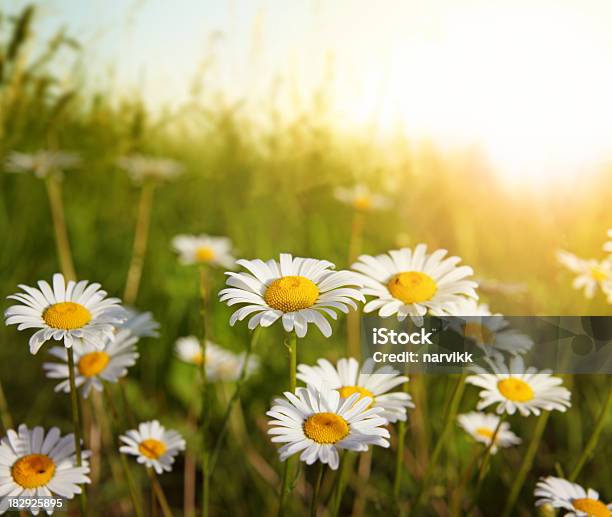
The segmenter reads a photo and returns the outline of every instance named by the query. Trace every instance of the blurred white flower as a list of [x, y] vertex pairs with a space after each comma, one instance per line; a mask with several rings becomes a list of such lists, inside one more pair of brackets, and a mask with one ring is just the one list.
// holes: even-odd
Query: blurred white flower
[[606, 296], [608, 303], [612, 303], [612, 261], [608, 260], [600, 261], [593, 259], [582, 259], [573, 254], [560, 249], [557, 253], [557, 258], [560, 263], [568, 269], [577, 275], [573, 283], [574, 289], [584, 289], [584, 295], [591, 300], [595, 295], [598, 286]]
[[179, 255], [180, 262], [185, 265], [198, 264], [207, 264], [232, 269], [235, 267], [236, 260], [232, 254], [232, 241], [226, 237], [215, 237], [203, 234], [199, 235], [185, 235], [181, 234], [173, 238], [172, 243], [172, 247]]
[[351, 187], [339, 187], [335, 188], [334, 193], [336, 199], [361, 211], [379, 210], [387, 208], [391, 205], [390, 199], [386, 196], [372, 192], [365, 184], [357, 184]]
[[160, 324], [155, 320], [151, 312], [140, 312], [130, 307], [125, 307], [127, 318], [124, 322], [120, 323], [117, 328], [119, 331], [123, 329], [128, 330], [130, 334], [138, 338], [145, 337], [159, 337], [158, 329], [160, 328]]
[[[499, 416], [492, 414], [487, 414], [479, 412], [471, 412], [466, 414], [462, 414], [457, 417], [459, 426], [461, 427], [477, 441], [484, 444], [485, 446], [489, 446], [500, 420]], [[505, 448], [520, 444], [522, 440], [510, 430], [510, 424], [507, 422], [503, 422], [500, 427], [495, 438], [495, 442], [491, 447], [491, 454], [495, 454], [499, 448]]]
[[45, 178], [52, 173], [59, 175], [64, 170], [71, 169], [79, 166], [81, 162], [79, 156], [74, 153], [63, 151], [40, 150], [33, 153], [25, 153], [14, 151], [9, 154], [5, 165], [7, 172], [20, 173], [32, 173], [39, 178]]
[[[246, 353], [236, 354], [208, 340], [206, 346], [206, 373], [208, 382], [236, 382], [240, 376], [244, 364]], [[183, 361], [198, 366], [202, 366], [202, 357], [200, 341], [194, 336], [190, 336], [180, 338], [176, 341], [175, 350], [178, 358]], [[246, 368], [245, 375], [248, 376], [255, 372], [259, 366], [259, 359], [255, 356], [250, 355]]]
[[609, 240], [604, 244], [603, 249], [606, 252], [612, 254], [612, 229], [608, 229], [607, 234], [607, 235], [610, 240]]
[[155, 181], [173, 180], [183, 172], [184, 168], [180, 163], [172, 159], [155, 157], [138, 154], [132, 154], [132, 155], [120, 157], [117, 162], [120, 167], [124, 169], [135, 183], [140, 184], [148, 180]]

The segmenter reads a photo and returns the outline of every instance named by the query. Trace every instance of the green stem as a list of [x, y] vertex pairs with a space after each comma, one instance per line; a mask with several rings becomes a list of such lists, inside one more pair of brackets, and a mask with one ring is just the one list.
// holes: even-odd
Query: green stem
[[324, 464], [320, 462], [317, 462], [317, 469], [315, 477], [315, 482], [313, 488], [310, 510], [310, 517], [316, 517], [317, 511], [319, 494], [324, 471]]
[[508, 517], [512, 514], [514, 507], [527, 476], [532, 466], [534, 458], [551, 412], [545, 411], [539, 416], [530, 442], [518, 472], [511, 487], [510, 493], [503, 512], [502, 517]]
[[0, 381], [0, 420], [2, 424], [4, 434], [6, 434], [6, 430], [13, 429], [14, 424], [9, 410], [4, 391], [3, 387]]
[[[289, 380], [289, 391], [294, 393], [296, 389], [297, 351], [297, 336], [294, 331], [287, 334], [285, 342], [289, 355], [289, 370], [288, 374]], [[279, 498], [279, 504], [278, 515], [281, 516], [284, 514], [287, 498], [291, 490], [290, 481], [290, 471], [293, 464], [293, 458], [289, 457], [285, 462], [283, 467], [281, 487]]]
[[[82, 464], [82, 452], [81, 439], [82, 419], [75, 379], [75, 370], [74, 353], [71, 346], [67, 351], [71, 405], [71, 409], [74, 437], [76, 459], [76, 463], [79, 468]], [[83, 516], [87, 515], [87, 508], [85, 491], [83, 487], [80, 498], [81, 513]]]
[[62, 272], [67, 280], [76, 280], [76, 275], [71, 253], [61, 194], [61, 187], [59, 181], [51, 174], [46, 181], [47, 190], [50, 206], [55, 236], [56, 246]]
[[257, 327], [253, 332], [248, 342], [244, 360], [238, 380], [236, 382], [235, 390], [227, 405], [221, 426], [209, 464], [209, 474], [211, 477], [217, 463], [220, 452], [227, 430], [232, 411], [236, 403], [239, 399], [241, 391], [246, 375], [249, 360], [253, 349], [258, 341], [262, 327]]
[[336, 480], [333, 498], [332, 501], [332, 509], [331, 516], [336, 517], [338, 514], [345, 487], [345, 482], [347, 471], [349, 467], [349, 463], [348, 459], [350, 454], [348, 451], [344, 451], [341, 458], [339, 468], [339, 472]]
[[[406, 429], [407, 421], [400, 421], [398, 425], [397, 438], [397, 446], [396, 455], [395, 474], [393, 492], [395, 503], [399, 505], [399, 499], [401, 488], [401, 483], [403, 468], [404, 452]], [[406, 394], [408, 390], [408, 383], [406, 382], [403, 386], [403, 390]]]
[[457, 380], [446, 412], [442, 430], [427, 466], [423, 479], [416, 496], [412, 512], [413, 515], [418, 515], [417, 511], [419, 506], [422, 501], [436, 465], [443, 449], [446, 444], [448, 436], [454, 424], [464, 390], [465, 386], [465, 381], [467, 374], [463, 373]]
[[132, 255], [128, 271], [123, 299], [127, 305], [133, 305], [136, 299], [138, 292], [141, 278], [148, 239], [151, 214], [153, 201], [155, 183], [149, 182], [144, 184], [141, 191], [133, 245]]
[[575, 467], [570, 474], [569, 481], [575, 481], [580, 473], [585, 464], [593, 454], [604, 426], [606, 418], [612, 407], [612, 385], [608, 391], [606, 400], [599, 415], [592, 433]]
[[173, 515], [162, 487], [155, 473], [152, 469], [148, 468], [147, 470], [149, 477], [151, 481], [153, 490], [162, 510], [162, 514], [166, 517], [173, 517]]

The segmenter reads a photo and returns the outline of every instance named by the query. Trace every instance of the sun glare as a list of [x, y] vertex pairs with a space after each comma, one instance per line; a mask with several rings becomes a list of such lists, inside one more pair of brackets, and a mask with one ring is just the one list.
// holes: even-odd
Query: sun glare
[[[436, 23], [420, 33], [395, 38], [387, 73], [383, 73], [375, 64], [364, 78], [366, 86], [359, 91], [360, 101], [347, 94], [343, 103], [348, 118], [363, 122], [374, 121], [383, 129], [397, 126], [399, 121], [413, 137], [431, 139], [439, 145], [450, 147], [475, 144], [480, 146], [505, 179], [522, 182], [526, 180], [538, 182], [577, 178], [593, 170], [612, 154], [612, 101], [612, 47], [610, 39], [595, 17], [550, 4], [539, 9], [533, 3], [498, 7], [483, 6], [444, 11]], [[364, 71], [368, 69], [368, 63], [362, 63]]]

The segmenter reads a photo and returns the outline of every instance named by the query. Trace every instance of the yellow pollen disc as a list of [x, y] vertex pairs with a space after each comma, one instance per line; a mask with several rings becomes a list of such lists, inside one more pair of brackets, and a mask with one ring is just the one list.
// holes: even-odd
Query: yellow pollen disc
[[605, 504], [598, 500], [590, 498], [581, 498], [579, 499], [575, 499], [571, 502], [575, 509], [581, 511], [585, 513], [590, 517], [610, 517], [611, 514], [610, 511]]
[[345, 438], [349, 433], [349, 426], [345, 419], [334, 413], [322, 412], [324, 413], [317, 413], [309, 417], [305, 422], [303, 428], [306, 436], [316, 442], [322, 444], [333, 444]]
[[437, 290], [437, 283], [428, 275], [422, 272], [410, 271], [396, 274], [389, 281], [387, 286], [392, 296], [407, 304], [424, 302], [432, 299]]
[[80, 374], [86, 377], [92, 377], [98, 374], [104, 370], [110, 361], [110, 356], [105, 352], [99, 351], [96, 351], [82, 355], [78, 362], [78, 370]]
[[598, 267], [593, 267], [591, 270], [591, 274], [594, 280], [601, 282], [606, 281], [609, 277], [609, 276], [608, 272]]
[[464, 336], [474, 341], [479, 344], [485, 344], [492, 345], [495, 340], [495, 333], [492, 332], [485, 326], [475, 322], [467, 322], [464, 326], [463, 330]]
[[195, 254], [196, 259], [200, 262], [208, 262], [214, 259], [216, 255], [213, 249], [209, 247], [205, 246], [201, 246], [196, 249]]
[[362, 387], [358, 386], [345, 386], [338, 389], [339, 395], [340, 393], [341, 398], [347, 398], [356, 393], [360, 394], [358, 401], [365, 397], [368, 397], [372, 399], [372, 403], [367, 407], [370, 408], [374, 404], [375, 398], [373, 394], [368, 390]]
[[52, 478], [56, 470], [56, 466], [52, 459], [48, 456], [43, 454], [29, 454], [18, 459], [11, 467], [11, 474], [15, 482], [22, 487], [26, 489], [31, 489], [45, 486]]
[[268, 286], [263, 298], [271, 308], [287, 313], [296, 311], [310, 307], [316, 303], [319, 295], [319, 290], [315, 283], [303, 276], [285, 276], [274, 281]]
[[163, 455], [166, 451], [166, 447], [164, 443], [158, 440], [154, 439], [146, 439], [139, 443], [138, 449], [140, 453], [148, 458], [153, 459], [157, 459]]
[[201, 352], [196, 352], [192, 357], [192, 361], [195, 365], [200, 366], [202, 366], [203, 362], [203, 356]]
[[507, 399], [514, 402], [528, 402], [534, 398], [534, 392], [530, 385], [522, 380], [513, 377], [501, 380], [498, 383], [498, 388], [501, 394]]
[[476, 429], [475, 433], [489, 440], [493, 439], [494, 432], [491, 428], [480, 427]]
[[365, 196], [360, 196], [362, 197], [357, 197], [354, 201], [354, 206], [357, 210], [361, 210], [366, 211], [372, 208], [372, 202], [370, 198]]
[[82, 305], [72, 302], [60, 302], [50, 306], [44, 311], [42, 316], [47, 325], [52, 328], [68, 330], [80, 328], [84, 326], [91, 321], [92, 316], [88, 309]]

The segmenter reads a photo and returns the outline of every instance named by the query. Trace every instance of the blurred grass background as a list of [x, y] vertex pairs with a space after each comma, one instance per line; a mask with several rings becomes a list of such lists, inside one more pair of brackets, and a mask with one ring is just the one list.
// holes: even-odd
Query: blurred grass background
[[[82, 52], [63, 30], [40, 52], [32, 54], [34, 8], [18, 13], [0, 13], [0, 162], [11, 150], [30, 151], [48, 147], [75, 151], [83, 156], [83, 166], [64, 175], [63, 198], [78, 277], [100, 282], [114, 296], [122, 293], [130, 257], [139, 191], [115, 164], [118, 156], [132, 152], [171, 157], [186, 165], [185, 175], [156, 189], [149, 243], [137, 308], [152, 311], [161, 326], [161, 337], [140, 342], [141, 362], [129, 372], [129, 396], [141, 419], [156, 418], [183, 431], [195, 448], [196, 440], [184, 423], [186, 408], [198, 398], [195, 371], [172, 357], [175, 338], [200, 332], [197, 270], [179, 265], [169, 243], [176, 233], [205, 233], [232, 237], [238, 257], [268, 259], [284, 252], [327, 259], [346, 269], [352, 211], [334, 200], [333, 188], [361, 181], [393, 198], [393, 208], [367, 216], [363, 252], [380, 253], [396, 247], [426, 242], [431, 248], [444, 247], [473, 267], [478, 278], [527, 285], [524, 294], [482, 293], [493, 310], [508, 314], [612, 314], [601, 294], [591, 303], [571, 287], [571, 275], [556, 264], [555, 251], [563, 247], [585, 257], [599, 257], [607, 228], [612, 226], [610, 168], [575, 188], [509, 189], [499, 182], [484, 158], [473, 151], [452, 155], [399, 138], [376, 144], [365, 130], [361, 135], [339, 133], [326, 115], [325, 104], [315, 97], [296, 120], [280, 122], [272, 104], [260, 108], [268, 123], [256, 122], [216, 90], [175, 109], [151, 113], [136, 95], [118, 100], [78, 88], [78, 81], [65, 81], [53, 64], [59, 54]], [[285, 388], [285, 360], [281, 332], [276, 328], [266, 331], [258, 350], [263, 367], [248, 383], [242, 401], [249, 437], [246, 448], [258, 455], [245, 464], [243, 448], [232, 435], [215, 476], [212, 513], [265, 514], [273, 509], [275, 496], [268, 483], [278, 467], [275, 450], [266, 437], [265, 413], [272, 398]], [[33, 284], [59, 270], [44, 183], [30, 175], [0, 174], [0, 298], [15, 292], [18, 283]], [[67, 396], [52, 393], [54, 383], [43, 377], [44, 350], [35, 357], [28, 354], [26, 334], [0, 325], [0, 374], [14, 421], [70, 429]], [[554, 413], [519, 506], [521, 514], [532, 515], [532, 488], [538, 475], [553, 474], [556, 462], [568, 471], [582, 448], [611, 378], [585, 375], [568, 380], [575, 404], [567, 415]], [[422, 462], [435, 438], [447, 386], [446, 378], [425, 377], [425, 427], [414, 441], [409, 430], [406, 493], [410, 494], [423, 470]], [[393, 451], [375, 450], [371, 481], [366, 492], [371, 513], [388, 509], [393, 467]], [[483, 508], [495, 508], [499, 494], [510, 482], [523, 450], [519, 447], [498, 454], [485, 486]], [[432, 514], [443, 514], [447, 482], [454, 482], [466, 461], [471, 444], [458, 428], [441, 474]], [[300, 345], [299, 362], [343, 356], [346, 323], [342, 317], [328, 341], [312, 330]], [[578, 482], [612, 494], [610, 418], [598, 451]], [[211, 339], [239, 352], [248, 336], [243, 325], [229, 328], [229, 308], [213, 302]], [[113, 507], [122, 487], [107, 480], [92, 487], [92, 500], [99, 511]], [[182, 460], [172, 473], [162, 479], [178, 515], [182, 497]], [[535, 420], [511, 418], [513, 430], [526, 439]], [[474, 408], [478, 391], [468, 387], [461, 411]], [[216, 291], [223, 285], [221, 270], [212, 276]], [[219, 390], [218, 411], [231, 389]], [[345, 498], [346, 512], [350, 509], [350, 496]]]

